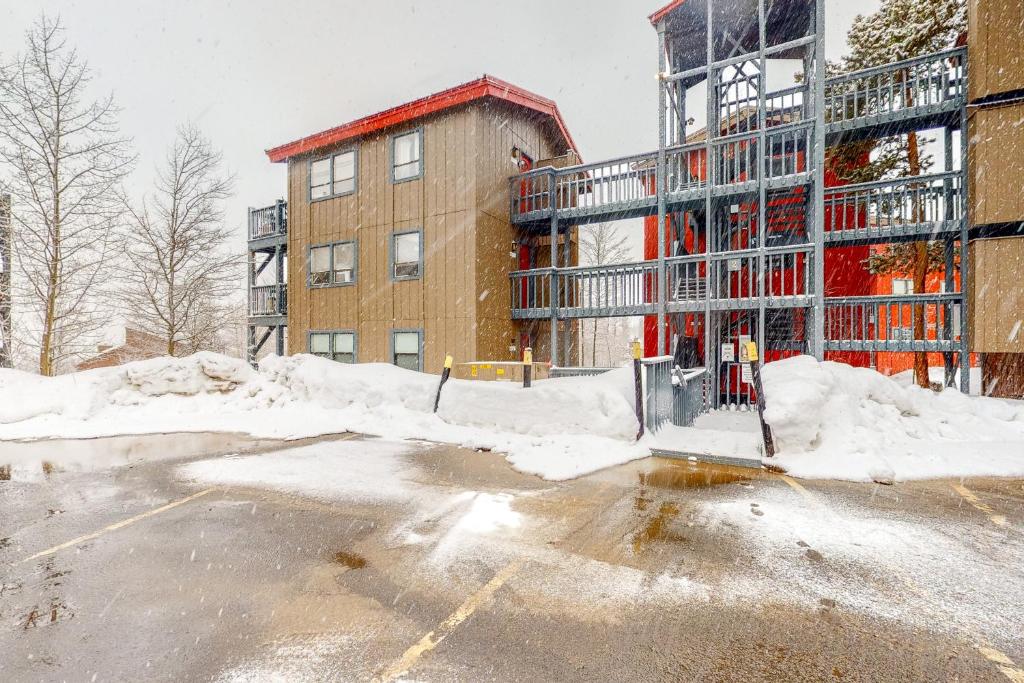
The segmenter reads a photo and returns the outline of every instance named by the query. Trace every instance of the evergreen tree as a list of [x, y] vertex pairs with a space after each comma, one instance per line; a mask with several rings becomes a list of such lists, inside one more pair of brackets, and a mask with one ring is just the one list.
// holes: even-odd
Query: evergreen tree
[[[840, 62], [828, 64], [831, 73], [848, 72], [922, 56], [952, 47], [958, 37], [967, 27], [966, 0], [885, 0], [874, 14], [856, 17], [848, 34], [849, 52]], [[850, 181], [859, 182], [897, 176], [916, 176], [926, 172], [934, 165], [934, 158], [926, 150], [931, 141], [912, 132], [876, 141], [848, 145], [837, 150], [831, 160]], [[920, 242], [894, 244], [872, 254], [866, 265], [873, 274], [912, 274], [914, 293], [924, 293], [927, 273], [944, 270], [943, 248], [938, 242]], [[926, 353], [916, 353], [914, 367], [915, 380], [921, 386], [928, 386], [927, 357]], [[915, 312], [915, 338], [924, 338], [923, 309]], [[866, 165], [857, 164], [867, 150], [871, 152], [871, 161]], [[912, 103], [913, 94], [908, 86], [906, 94], [908, 105]], [[911, 211], [919, 215], [920, 207], [914, 206]]]

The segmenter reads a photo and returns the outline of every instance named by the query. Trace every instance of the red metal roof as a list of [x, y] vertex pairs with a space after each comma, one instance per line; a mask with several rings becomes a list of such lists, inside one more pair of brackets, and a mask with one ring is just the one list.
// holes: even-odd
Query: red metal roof
[[650, 22], [655, 25], [668, 14], [678, 7], [683, 4], [686, 0], [674, 0], [648, 17]]
[[270, 149], [265, 152], [272, 162], [281, 162], [291, 157], [345, 141], [482, 98], [491, 97], [517, 105], [551, 117], [570, 148], [580, 154], [563, 120], [555, 102], [509, 83], [485, 74], [480, 78], [445, 90]]

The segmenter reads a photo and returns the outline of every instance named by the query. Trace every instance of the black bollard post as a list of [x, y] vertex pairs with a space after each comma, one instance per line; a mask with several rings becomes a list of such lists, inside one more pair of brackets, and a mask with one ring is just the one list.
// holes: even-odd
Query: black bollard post
[[433, 411], [435, 413], [437, 412], [442, 388], [449, 378], [450, 376], [453, 358], [450, 354], [445, 356], [444, 366], [439, 384], [437, 390]]
[[523, 388], [530, 388], [532, 380], [532, 366], [533, 362], [532, 357], [532, 347], [528, 347], [524, 349], [523, 360]]
[[641, 368], [641, 343], [637, 340], [632, 341], [632, 349], [634, 373], [635, 395], [635, 411], [639, 426], [637, 437], [637, 441], [643, 436], [645, 431], [644, 424], [643, 398]]

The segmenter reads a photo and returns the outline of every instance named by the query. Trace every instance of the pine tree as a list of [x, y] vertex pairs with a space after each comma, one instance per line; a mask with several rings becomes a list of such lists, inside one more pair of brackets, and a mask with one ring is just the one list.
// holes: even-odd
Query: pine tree
[[[925, 55], [952, 47], [967, 25], [966, 0], [884, 0], [877, 12], [856, 17], [848, 34], [849, 52], [839, 63], [829, 63], [829, 72], [840, 73], [863, 69]], [[851, 145], [836, 150], [832, 159], [834, 165], [846, 170], [846, 180], [861, 182], [890, 177], [922, 175], [934, 165], [934, 159], [926, 149], [932, 141], [912, 132], [878, 141]], [[889, 245], [886, 249], [873, 253], [866, 265], [873, 274], [912, 274], [914, 293], [924, 293], [927, 273], [945, 269], [942, 244], [921, 241]], [[928, 386], [927, 354], [915, 353], [914, 374], [919, 386]], [[924, 338], [924, 311], [916, 311], [915, 338]], [[872, 151], [872, 160], [865, 167], [849, 162], [853, 159], [862, 159], [864, 151]], [[912, 94], [907, 90], [908, 105]]]

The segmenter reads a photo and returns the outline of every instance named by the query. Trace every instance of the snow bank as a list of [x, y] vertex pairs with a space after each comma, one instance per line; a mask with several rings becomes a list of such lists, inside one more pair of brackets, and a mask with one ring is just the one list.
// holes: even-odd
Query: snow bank
[[597, 377], [544, 380], [528, 390], [514, 384], [450, 380], [445, 387], [437, 415], [432, 412], [438, 377], [382, 364], [345, 365], [309, 355], [266, 358], [257, 372], [241, 361], [208, 352], [181, 358], [159, 358], [50, 378], [0, 369], [0, 439], [74, 438], [166, 432], [241, 432], [260, 438], [299, 438], [351, 430], [396, 439], [426, 439], [503, 452], [517, 469], [552, 479], [569, 478], [649, 454], [647, 449], [632, 442], [638, 426], [629, 401], [630, 378], [627, 372], [613, 372]]
[[1024, 403], [963, 395], [950, 388], [939, 393], [903, 384], [866, 368], [858, 368], [834, 362], [820, 362], [806, 355], [767, 364], [762, 371], [766, 402], [765, 418], [772, 428], [779, 454], [774, 463], [801, 477], [888, 481], [953, 476], [1024, 476]]

